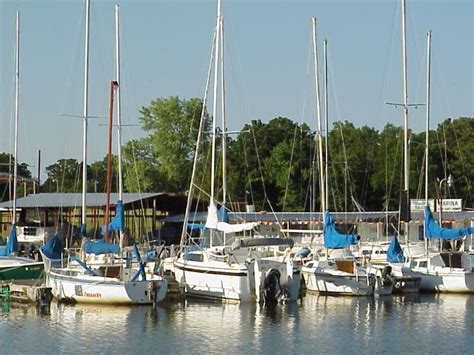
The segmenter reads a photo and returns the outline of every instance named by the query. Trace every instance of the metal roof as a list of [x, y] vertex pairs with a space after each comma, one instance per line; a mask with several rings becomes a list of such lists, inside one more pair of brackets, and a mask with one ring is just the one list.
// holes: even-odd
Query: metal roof
[[[41, 193], [37, 194], [33, 194], [17, 199], [17, 208], [77, 208], [81, 206], [82, 197], [82, 193]], [[173, 194], [159, 193], [123, 193], [123, 202], [125, 206], [145, 200], [165, 196], [171, 197]], [[105, 207], [106, 203], [106, 193], [87, 193], [87, 208], [100, 207]], [[110, 193], [110, 202], [113, 207], [118, 199], [118, 193]], [[12, 201], [7, 201], [0, 204], [0, 208], [12, 208]]]
[[[250, 213], [246, 212], [229, 212], [228, 215], [231, 222], [241, 221], [250, 222], [256, 221], [274, 223], [281, 222], [302, 223], [306, 223], [310, 221], [322, 221], [322, 213], [318, 212], [314, 213], [306, 212], [277, 212], [273, 213], [267, 212], [254, 212]], [[383, 222], [386, 218], [388, 212], [382, 211], [377, 211], [373, 212], [330, 212], [336, 221], [345, 222]], [[443, 220], [469, 220], [474, 219], [474, 211], [469, 211], [449, 212], [447, 211], [443, 213]], [[202, 222], [206, 220], [207, 212], [198, 212], [197, 214], [191, 213], [189, 219], [196, 222]], [[163, 221], [173, 223], [182, 223], [184, 220], [184, 214], [167, 217]], [[412, 221], [423, 221], [423, 212], [411, 212]], [[398, 211], [389, 211], [388, 216], [392, 222], [398, 218]], [[434, 214], [437, 219], [438, 215], [436, 211]]]

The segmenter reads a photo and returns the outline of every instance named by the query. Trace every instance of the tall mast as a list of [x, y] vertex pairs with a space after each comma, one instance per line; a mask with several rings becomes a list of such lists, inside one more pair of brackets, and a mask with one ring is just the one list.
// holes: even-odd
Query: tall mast
[[223, 193], [222, 202], [224, 207], [226, 203], [227, 187], [226, 157], [226, 136], [227, 138], [226, 129], [225, 104], [225, 87], [224, 64], [224, 58], [225, 60], [224, 51], [224, 19], [221, 15], [220, 24], [220, 38], [221, 54], [220, 59], [221, 65], [220, 69], [221, 77], [221, 94], [222, 134], [222, 167]]
[[216, 41], [216, 33], [215, 31], [212, 43], [211, 55], [203, 98], [201, 114], [200, 118], [198, 134], [195, 148], [191, 178], [187, 199], [186, 207], [182, 230], [181, 234], [180, 245], [181, 249], [186, 243], [187, 235], [187, 226], [189, 219], [194, 189], [194, 182], [196, 175], [199, 151], [202, 139], [202, 136], [207, 113], [206, 106], [210, 83], [211, 80], [212, 68], [215, 59], [214, 57]]
[[105, 234], [104, 238], [105, 242], [109, 242], [109, 227], [108, 229], [110, 210], [110, 202], [111, 184], [112, 162], [112, 147], [113, 125], [113, 118], [114, 98], [115, 90], [118, 85], [116, 81], [112, 81], [110, 85], [109, 110], [109, 116], [108, 139], [107, 167], [106, 182], [106, 207], [104, 219], [105, 229]]
[[403, 67], [403, 99], [404, 121], [404, 188], [406, 195], [407, 201], [409, 201], [409, 158], [408, 135], [408, 93], [407, 70], [407, 56], [406, 33], [406, 0], [401, 0], [402, 4], [402, 45]]
[[328, 147], [329, 130], [328, 107], [328, 66], [327, 55], [328, 57], [327, 47], [328, 41], [325, 39], [323, 43], [324, 55], [324, 84], [325, 88], [324, 90], [325, 112], [325, 129], [326, 133], [325, 146], [325, 160], [324, 164], [325, 168], [324, 167], [325, 175], [325, 204], [326, 208], [329, 208], [329, 200], [328, 195], [329, 197], [328, 176], [328, 151], [329, 145]]
[[14, 226], [16, 223], [16, 201], [17, 191], [18, 157], [18, 132], [19, 110], [19, 79], [20, 71], [19, 73], [20, 65], [20, 13], [21, 12], [17, 11], [16, 16], [16, 38], [15, 71], [15, 111], [14, 134], [14, 158], [13, 181], [13, 198], [12, 225]]
[[427, 34], [427, 67], [426, 90], [426, 122], [425, 145], [425, 205], [428, 206], [428, 196], [429, 174], [428, 170], [429, 168], [429, 140], [430, 118], [430, 96], [431, 74], [431, 30]]
[[220, 42], [220, 28], [221, 6], [221, 2], [222, 1], [218, 0], [217, 13], [216, 27], [215, 50], [215, 57], [214, 80], [214, 86], [213, 90], [214, 92], [213, 109], [212, 130], [211, 137], [212, 141], [211, 160], [211, 183], [210, 200], [211, 204], [214, 203], [215, 197], [215, 179], [216, 147], [216, 122], [217, 108], [218, 76], [219, 56]]
[[119, 200], [123, 200], [123, 188], [122, 165], [122, 159], [121, 146], [122, 138], [121, 115], [121, 92], [120, 88], [121, 84], [120, 77], [120, 15], [120, 8], [118, 4], [115, 7], [115, 47], [116, 55], [115, 53], [116, 65], [116, 81], [117, 85], [115, 89], [116, 100], [117, 124], [117, 143], [118, 175], [118, 190]]
[[313, 45], [314, 67], [315, 82], [316, 92], [316, 101], [317, 129], [317, 135], [319, 151], [319, 163], [320, 177], [321, 199], [321, 204], [322, 212], [325, 212], [327, 207], [326, 204], [324, 176], [324, 165], [322, 141], [322, 131], [321, 116], [320, 101], [319, 78], [318, 56], [317, 53], [317, 39], [316, 22], [316, 18], [314, 17], [312, 18], [313, 38]]
[[85, 0], [86, 9], [85, 10], [86, 14], [85, 23], [85, 43], [84, 66], [84, 80], [83, 103], [83, 155], [82, 178], [82, 221], [81, 219], [82, 227], [82, 231], [85, 232], [86, 222], [86, 206], [87, 184], [87, 139], [88, 117], [88, 90], [89, 68], [89, 37], [90, 15], [90, 0]]

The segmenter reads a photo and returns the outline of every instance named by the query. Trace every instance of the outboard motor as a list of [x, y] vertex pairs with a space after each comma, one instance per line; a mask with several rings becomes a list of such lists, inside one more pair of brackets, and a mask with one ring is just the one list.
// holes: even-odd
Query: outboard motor
[[392, 268], [390, 265], [386, 265], [388, 266], [385, 266], [381, 273], [381, 278], [384, 286], [387, 286], [392, 284], [393, 283], [392, 272]]
[[283, 290], [282, 290], [280, 282], [281, 272], [277, 269], [271, 269], [267, 271], [264, 281], [263, 289], [264, 303], [277, 303], [279, 297]]

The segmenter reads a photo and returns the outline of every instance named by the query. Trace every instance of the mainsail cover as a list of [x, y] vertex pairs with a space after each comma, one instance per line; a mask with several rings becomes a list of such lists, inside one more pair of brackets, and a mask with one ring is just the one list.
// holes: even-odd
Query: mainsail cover
[[259, 222], [237, 223], [233, 224], [229, 224], [228, 221], [229, 220], [227, 211], [225, 206], [223, 206], [218, 210], [214, 202], [211, 202], [208, 209], [208, 214], [205, 226], [206, 228], [218, 230], [225, 233], [236, 233], [251, 230], [260, 224]]
[[439, 226], [433, 216], [429, 207], [430, 206], [425, 206], [424, 211], [424, 218], [425, 236], [428, 238], [440, 239], [445, 240], [452, 240], [459, 239], [465, 236], [470, 234], [474, 234], [474, 227], [458, 228], [444, 228]]
[[360, 238], [357, 234], [342, 234], [337, 231], [334, 224], [334, 221], [330, 213], [326, 210], [324, 217], [324, 244], [325, 248], [332, 249], [338, 249], [357, 244]]
[[13, 223], [11, 226], [9, 237], [8, 237], [6, 246], [0, 248], [0, 256], [7, 256], [13, 253], [18, 251], [18, 243], [17, 236], [16, 227]]
[[387, 261], [391, 263], [402, 263], [406, 260], [403, 254], [403, 251], [400, 245], [396, 236], [394, 235], [392, 239], [388, 249], [387, 250]]
[[83, 247], [85, 252], [89, 254], [97, 254], [95, 255], [112, 253], [117, 254], [121, 251], [119, 245], [110, 243], [107, 243], [102, 239], [98, 241], [85, 241]]

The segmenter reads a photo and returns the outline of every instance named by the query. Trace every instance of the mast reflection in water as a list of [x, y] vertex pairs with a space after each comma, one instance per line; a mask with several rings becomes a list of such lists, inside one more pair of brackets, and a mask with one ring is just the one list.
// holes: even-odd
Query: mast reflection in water
[[319, 296], [307, 295], [302, 302], [264, 307], [252, 304], [227, 304], [192, 301], [169, 303], [157, 308], [145, 306], [135, 307], [111, 307], [52, 305], [49, 313], [41, 313], [33, 307], [13, 306], [5, 310], [0, 319], [0, 335], [2, 340], [2, 353], [45, 353], [58, 352], [137, 353], [141, 352], [164, 353], [291, 353], [302, 352], [311, 353], [396, 352], [437, 353], [448, 352], [467, 353], [471, 351], [471, 341], [474, 324], [474, 297], [466, 295], [413, 295], [409, 297], [365, 298]]

